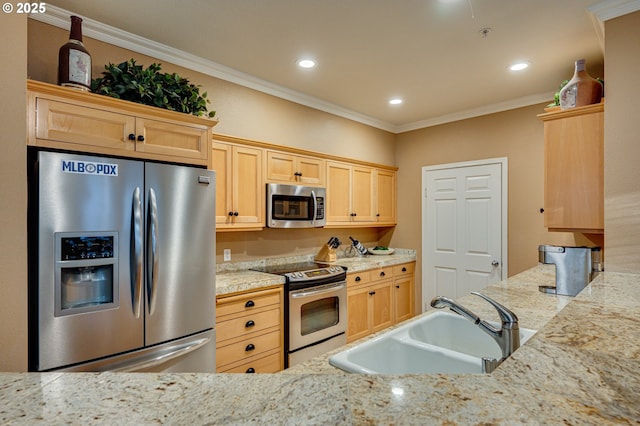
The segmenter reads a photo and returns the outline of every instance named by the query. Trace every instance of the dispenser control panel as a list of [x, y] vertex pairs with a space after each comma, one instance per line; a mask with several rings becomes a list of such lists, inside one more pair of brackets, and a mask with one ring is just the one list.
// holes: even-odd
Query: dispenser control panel
[[61, 260], [65, 261], [70, 260], [82, 260], [89, 259], [114, 258], [114, 236], [78, 236], [76, 237], [61, 237]]

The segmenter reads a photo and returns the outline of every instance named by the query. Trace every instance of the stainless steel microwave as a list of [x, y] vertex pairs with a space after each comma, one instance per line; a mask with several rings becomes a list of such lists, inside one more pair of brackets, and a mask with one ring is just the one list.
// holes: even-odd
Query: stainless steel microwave
[[321, 227], [326, 224], [325, 210], [326, 192], [325, 188], [303, 186], [301, 185], [267, 184], [267, 202], [266, 223], [267, 227], [276, 228], [302, 228]]

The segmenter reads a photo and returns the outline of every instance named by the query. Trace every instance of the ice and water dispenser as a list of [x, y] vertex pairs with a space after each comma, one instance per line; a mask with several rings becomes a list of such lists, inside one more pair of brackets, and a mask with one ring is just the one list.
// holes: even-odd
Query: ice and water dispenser
[[56, 233], [55, 238], [55, 294], [55, 316], [65, 315], [109, 309], [118, 305], [118, 297], [117, 284], [118, 272], [117, 233], [87, 234], [83, 233]]

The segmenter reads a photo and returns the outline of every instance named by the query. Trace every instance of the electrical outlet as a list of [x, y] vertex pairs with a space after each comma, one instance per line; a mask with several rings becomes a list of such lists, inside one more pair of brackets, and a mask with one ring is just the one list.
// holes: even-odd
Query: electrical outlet
[[223, 252], [223, 260], [226, 261], [230, 261], [231, 259], [231, 250], [229, 249], [224, 249]]

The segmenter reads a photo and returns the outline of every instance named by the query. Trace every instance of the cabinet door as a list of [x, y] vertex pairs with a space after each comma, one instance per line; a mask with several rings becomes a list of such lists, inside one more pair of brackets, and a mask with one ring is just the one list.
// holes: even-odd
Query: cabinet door
[[231, 170], [232, 166], [232, 150], [230, 145], [214, 142], [212, 145], [212, 155], [210, 168], [216, 171], [216, 226], [226, 225], [230, 224], [233, 216], [228, 214], [232, 211], [232, 195], [233, 191]]
[[267, 181], [272, 181], [290, 183], [294, 183], [297, 177], [296, 162], [295, 156], [290, 154], [274, 151], [267, 151], [267, 171], [266, 173]]
[[[132, 152], [135, 148], [135, 143], [129, 140], [128, 136], [135, 133], [135, 117], [111, 112], [42, 98], [36, 98], [36, 136], [38, 145], [42, 145], [41, 141], [51, 141], [72, 144], [61, 146], [71, 149], [83, 150], [91, 152], [115, 153]], [[90, 148], [97, 147], [97, 151]]]
[[413, 307], [414, 303], [413, 298], [413, 277], [402, 277], [394, 280], [393, 286], [394, 308], [394, 324], [413, 317]]
[[354, 166], [352, 170], [352, 207], [351, 209], [353, 214], [352, 219], [356, 222], [371, 222], [375, 221], [373, 193], [373, 169], [369, 167]]
[[233, 146], [232, 166], [233, 186], [233, 201], [234, 223], [238, 225], [242, 224], [255, 226], [263, 223], [264, 212], [265, 194], [264, 181], [262, 173], [262, 150], [258, 148], [245, 147], [241, 146]]
[[347, 300], [347, 316], [348, 320], [347, 337], [347, 341], [350, 342], [370, 334], [369, 319], [369, 304], [370, 292], [369, 288], [365, 287], [348, 291]]
[[298, 182], [307, 185], [316, 185], [321, 186], [325, 184], [325, 172], [326, 166], [324, 160], [310, 157], [300, 156], [297, 159], [297, 172], [299, 173]]
[[184, 159], [201, 160], [198, 164], [207, 165], [209, 145], [208, 146], [209, 135], [208, 128], [204, 126], [183, 124], [171, 123], [145, 118], [136, 118], [136, 151], [145, 153], [162, 155], [174, 160], [184, 161]]
[[379, 224], [396, 224], [396, 217], [396, 172], [387, 170], [382, 170], [378, 169], [376, 172], [376, 219]]
[[344, 164], [331, 162], [327, 164], [327, 223], [342, 223], [351, 221], [351, 189], [352, 185], [351, 176], [351, 166]]
[[392, 309], [392, 304], [391, 281], [385, 281], [370, 288], [370, 319], [370, 328], [371, 332], [376, 332], [385, 329], [393, 324]]
[[578, 109], [565, 111], [544, 118], [545, 193], [545, 226], [550, 229], [565, 230], [582, 230], [588, 232], [601, 232], [604, 228], [604, 114], [602, 105], [583, 107], [587, 111]]

